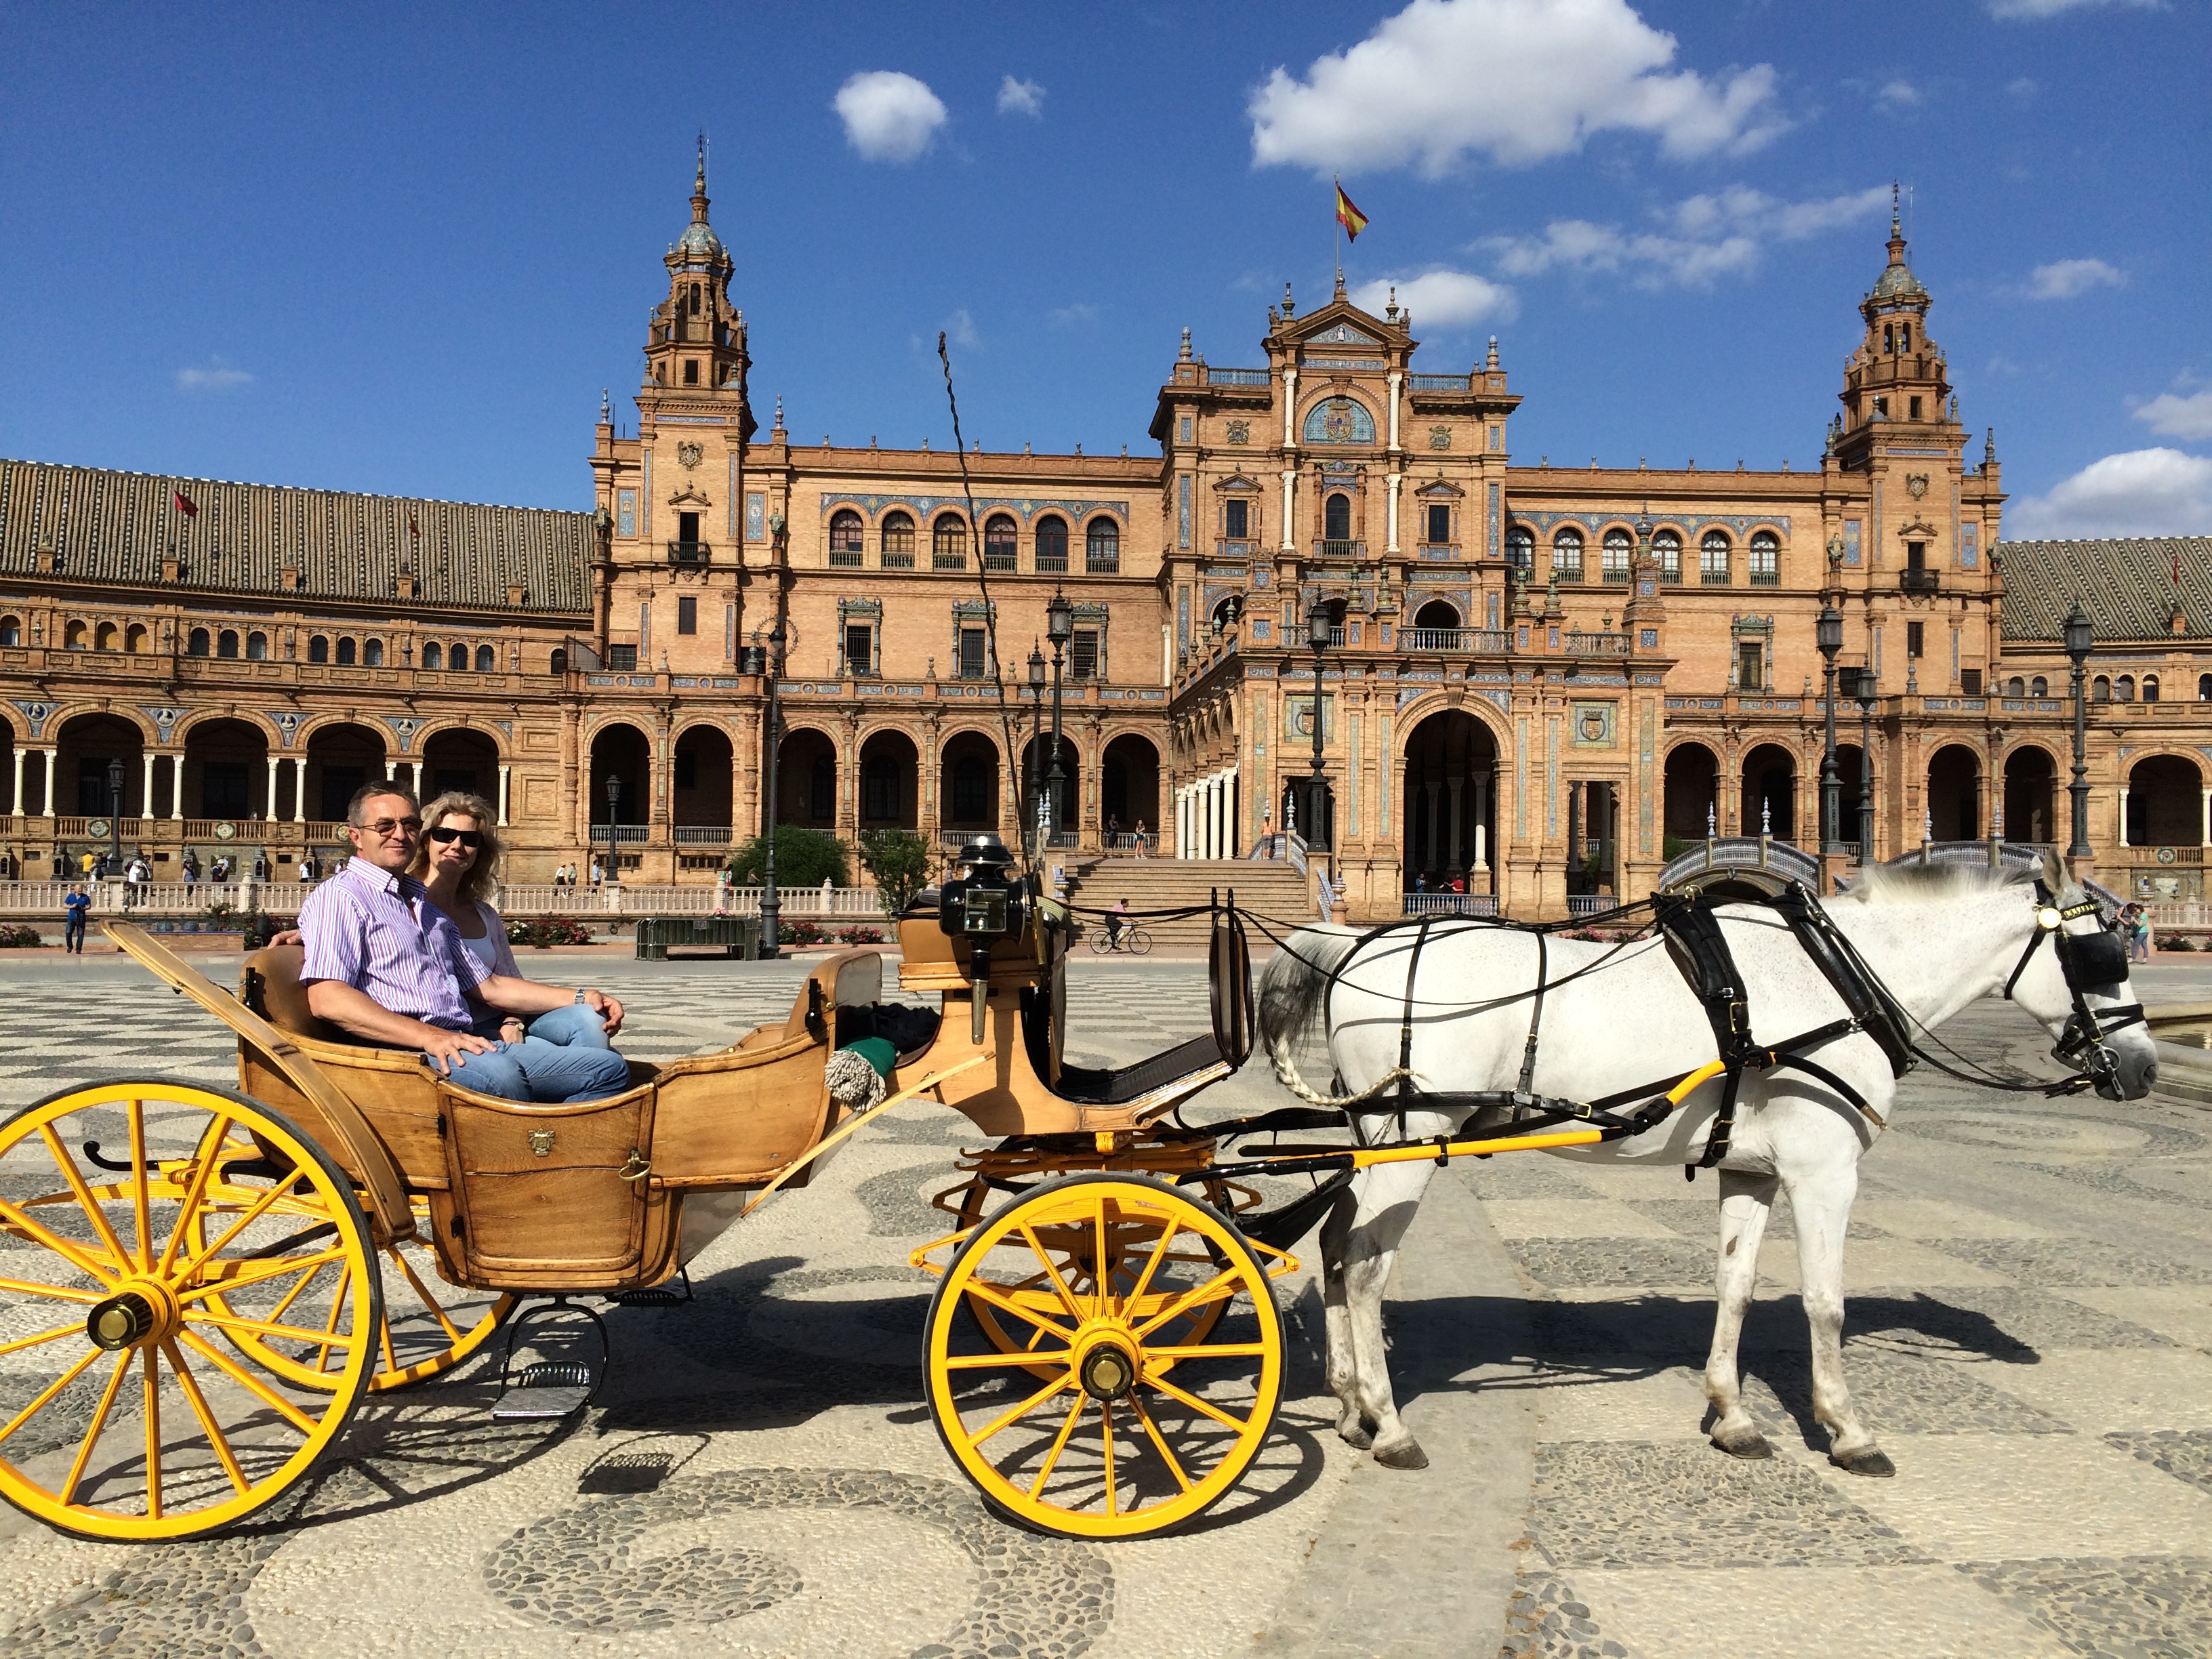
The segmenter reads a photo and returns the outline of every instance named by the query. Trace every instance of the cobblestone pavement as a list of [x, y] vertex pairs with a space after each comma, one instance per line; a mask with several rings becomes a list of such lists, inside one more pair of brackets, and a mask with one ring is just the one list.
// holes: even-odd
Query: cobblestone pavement
[[[1409, 1239], [1389, 1310], [1399, 1397], [1433, 1462], [1418, 1474], [1385, 1471], [1336, 1440], [1320, 1380], [1320, 1301], [1308, 1273], [1281, 1285], [1292, 1363], [1278, 1432], [1243, 1491], [1188, 1534], [1104, 1547], [1037, 1537], [994, 1521], [943, 1453], [923, 1407], [917, 1348], [930, 1285], [902, 1258], [939, 1228], [927, 1203], [972, 1128], [935, 1108], [903, 1108], [842, 1153], [820, 1181], [730, 1231], [696, 1264], [691, 1306], [611, 1310], [617, 1366], [588, 1422], [562, 1429], [488, 1419], [496, 1361], [366, 1407], [334, 1459], [285, 1514], [243, 1534], [138, 1549], [65, 1540], [13, 1516], [0, 1519], [0, 1652], [161, 1656], [823, 1654], [1680, 1656], [2204, 1655], [2212, 1643], [2212, 1115], [2189, 1106], [2014, 1100], [1918, 1075], [1866, 1166], [1847, 1256], [1849, 1381], [1899, 1473], [1885, 1482], [1833, 1471], [1812, 1413], [1787, 1212], [1769, 1231], [1744, 1357], [1750, 1403], [1778, 1455], [1738, 1464], [1708, 1448], [1699, 1376], [1710, 1323], [1716, 1184], [1524, 1157], [1441, 1171]], [[0, 961], [12, 1032], [0, 1053], [0, 1104], [12, 1108], [84, 1078], [132, 1073], [231, 1082], [228, 1037], [125, 961]], [[799, 968], [552, 958], [540, 971], [605, 985], [631, 1004], [631, 1050], [664, 1055], [715, 1047], [787, 1008]], [[1196, 1031], [1206, 1017], [1198, 963], [1077, 963], [1071, 1050], [1085, 1060], [1131, 1059]], [[1972, 1054], [2023, 1064], [2037, 1049], [2016, 1012], [1991, 1003], [1953, 1028]], [[2156, 969], [2137, 979], [2150, 1000], [2206, 1000], [2205, 970]], [[1206, 1098], [1225, 1110], [1282, 1103], [1273, 1081], [1249, 1073]]]

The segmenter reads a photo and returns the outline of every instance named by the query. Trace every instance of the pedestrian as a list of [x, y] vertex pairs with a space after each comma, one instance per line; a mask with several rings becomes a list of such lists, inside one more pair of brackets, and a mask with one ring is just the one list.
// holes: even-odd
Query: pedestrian
[[2148, 963], [2150, 959], [2151, 940], [2151, 926], [2148, 906], [2138, 904], [2135, 908], [2132, 938], [2132, 959]]
[[1109, 850], [1120, 850], [1120, 826], [1117, 814], [1109, 812], [1106, 820], [1106, 845]]
[[186, 848], [180, 860], [180, 872], [185, 892], [186, 902], [190, 904], [200, 872], [200, 868], [195, 852]]
[[601, 885], [604, 877], [602, 862], [595, 856], [590, 860], [589, 875], [590, 886], [595, 890]]
[[1140, 817], [1136, 823], [1133, 836], [1135, 857], [1140, 860], [1147, 857], [1147, 834], [1146, 822]]
[[108, 872], [108, 854], [103, 851], [95, 855], [89, 853], [84, 855], [85, 876], [89, 880], [98, 881], [106, 879]]
[[312, 883], [314, 878], [313, 854], [303, 851], [297, 863], [297, 880], [303, 884]]
[[64, 953], [82, 954], [87, 917], [90, 905], [89, 897], [82, 884], [72, 884], [64, 901]]

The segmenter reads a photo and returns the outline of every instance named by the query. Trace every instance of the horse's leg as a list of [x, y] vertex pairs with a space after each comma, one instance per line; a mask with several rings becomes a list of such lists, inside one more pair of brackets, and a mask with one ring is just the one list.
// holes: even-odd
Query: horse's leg
[[1797, 1234], [1802, 1301], [1810, 1330], [1813, 1403], [1816, 1417], [1832, 1431], [1831, 1462], [1848, 1472], [1869, 1476], [1893, 1476], [1894, 1466], [1857, 1418], [1844, 1375], [1840, 1343], [1844, 1316], [1843, 1258], [1850, 1212], [1857, 1186], [1856, 1164], [1850, 1162], [1792, 1182], [1789, 1189]]
[[1427, 1457], [1396, 1413], [1382, 1316], [1383, 1294], [1400, 1241], [1416, 1212], [1434, 1164], [1422, 1162], [1376, 1166], [1371, 1170], [1347, 1241], [1344, 1272], [1358, 1415], [1364, 1425], [1371, 1424], [1375, 1459], [1390, 1468], [1413, 1469], [1427, 1467]]
[[1318, 1236], [1322, 1267], [1326, 1342], [1326, 1387], [1340, 1403], [1337, 1432], [1349, 1443], [1364, 1450], [1372, 1445], [1371, 1431], [1361, 1420], [1357, 1384], [1357, 1358], [1353, 1347], [1346, 1299], [1345, 1271], [1346, 1254], [1355, 1217], [1358, 1193], [1366, 1178], [1362, 1174], [1328, 1211]]
[[1705, 1370], [1706, 1393], [1718, 1416], [1709, 1433], [1715, 1446], [1738, 1458], [1763, 1459], [1772, 1455], [1771, 1449], [1741, 1403], [1738, 1350], [1742, 1324], [1756, 1285], [1758, 1253], [1778, 1185], [1777, 1177], [1721, 1170], [1721, 1224], [1717, 1285], [1717, 1310], [1713, 1338]]

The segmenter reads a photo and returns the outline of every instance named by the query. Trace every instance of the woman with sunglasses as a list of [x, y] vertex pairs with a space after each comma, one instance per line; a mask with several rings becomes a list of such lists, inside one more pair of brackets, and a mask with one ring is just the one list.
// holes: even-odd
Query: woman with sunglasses
[[[495, 829], [495, 814], [489, 801], [468, 793], [448, 791], [421, 809], [424, 831], [406, 873], [424, 884], [429, 901], [453, 921], [465, 948], [495, 974], [522, 979], [498, 911], [480, 896], [493, 885], [501, 850]], [[519, 1018], [488, 1011], [476, 1035], [511, 1042], [533, 1040], [565, 1047], [608, 1048], [624, 1017], [620, 1001], [592, 990], [580, 992], [580, 1001], [535, 1017], [526, 1027]]]

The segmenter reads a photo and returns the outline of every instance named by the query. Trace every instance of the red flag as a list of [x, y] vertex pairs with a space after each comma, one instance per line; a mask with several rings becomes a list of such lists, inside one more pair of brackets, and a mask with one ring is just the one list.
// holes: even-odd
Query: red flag
[[189, 517], [196, 517], [198, 511], [197, 505], [180, 490], [173, 491], [175, 509], [181, 512]]
[[1335, 217], [1346, 231], [1348, 239], [1356, 242], [1357, 236], [1368, 227], [1368, 218], [1356, 208], [1338, 182], [1335, 186]]

